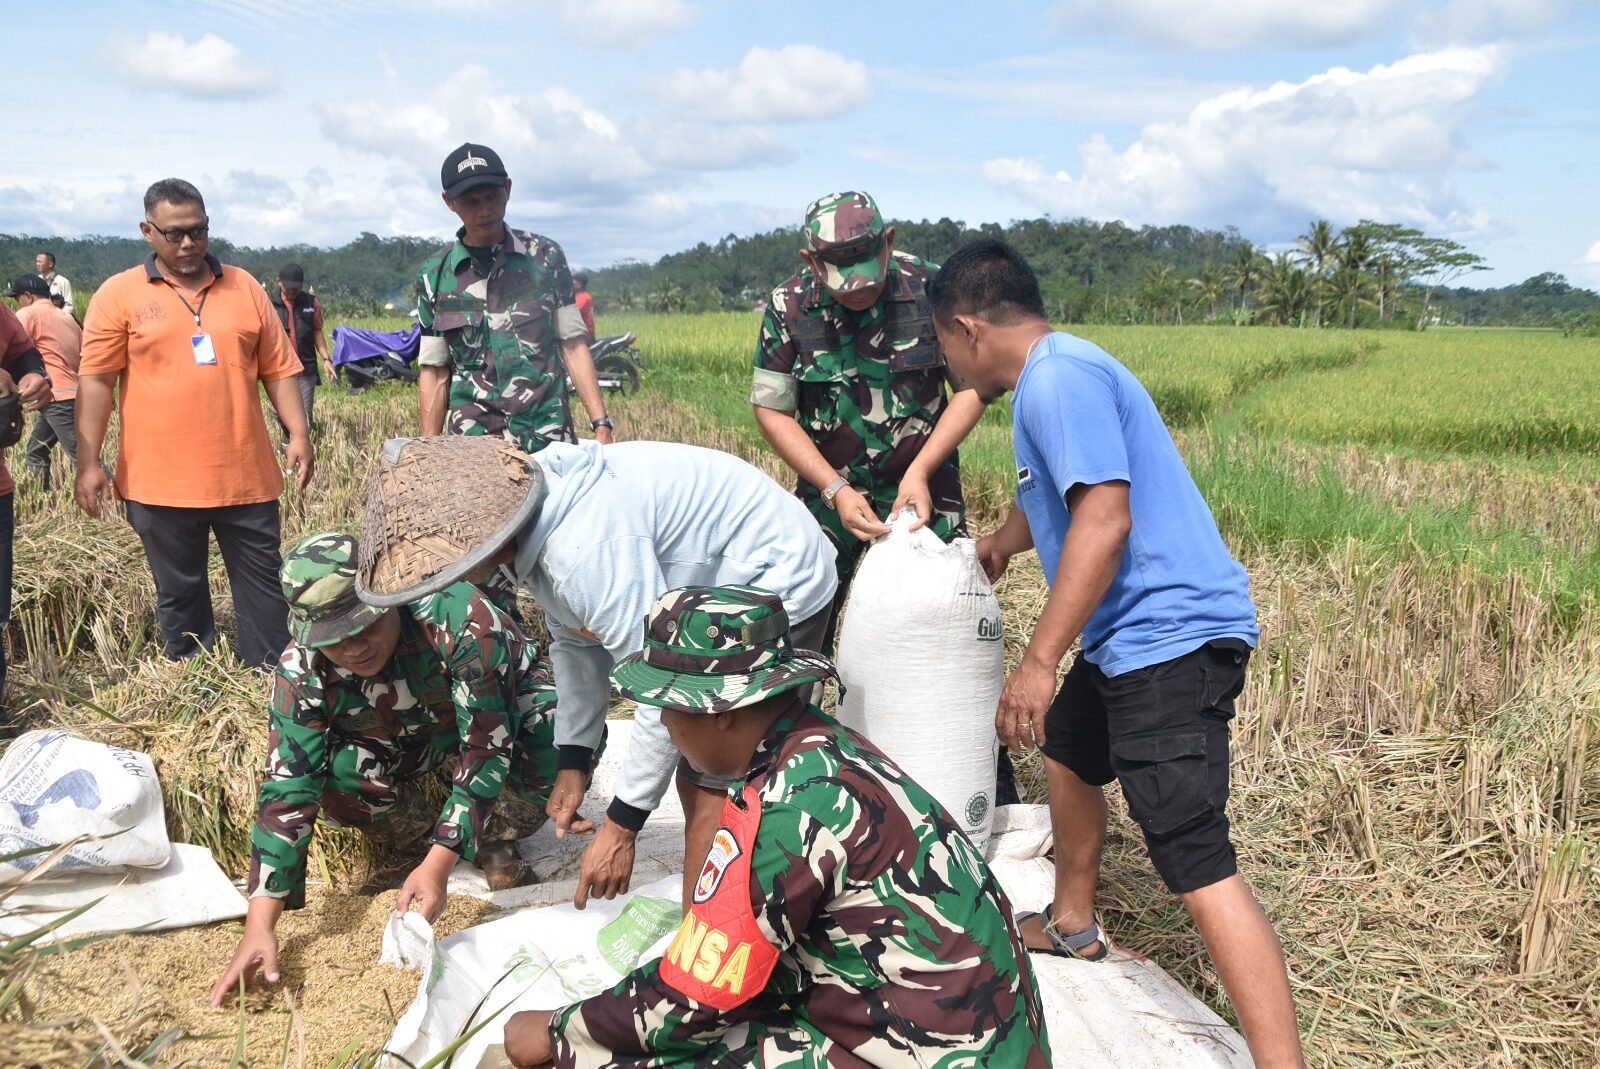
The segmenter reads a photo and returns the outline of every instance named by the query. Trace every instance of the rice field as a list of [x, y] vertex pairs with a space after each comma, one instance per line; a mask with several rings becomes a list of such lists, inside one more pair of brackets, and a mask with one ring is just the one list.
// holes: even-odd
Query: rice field
[[[1236, 722], [1232, 817], [1243, 868], [1284, 939], [1309, 1054], [1315, 1065], [1589, 1066], [1600, 1063], [1600, 915], [1594, 877], [1600, 853], [1600, 561], [1593, 532], [1600, 517], [1600, 416], [1590, 344], [1534, 333], [1351, 334], [1343, 331], [1128, 327], [1085, 331], [1148, 382], [1236, 553], [1249, 570], [1264, 632]], [[178, 666], [159, 660], [152, 638], [153, 593], [136, 541], [121, 521], [82, 518], [63, 493], [46, 494], [20, 480], [12, 703], [35, 723], [54, 722], [153, 752], [163, 774], [173, 834], [208, 846], [240, 874], [256, 773], [264, 753], [264, 682], [220, 654]], [[625, 437], [693, 441], [740, 454], [788, 481], [755, 430], [747, 400], [757, 318], [725, 312], [707, 316], [601, 317], [600, 332], [637, 331], [646, 366], [642, 393], [610, 402]], [[1226, 1016], [1231, 1012], [1193, 928], [1150, 869], [1137, 831], [1114, 800], [1102, 881], [1103, 922], [1116, 940], [1154, 958]], [[356, 397], [328, 388], [319, 395], [319, 473], [312, 488], [285, 501], [285, 542], [312, 528], [355, 525], [369, 457], [383, 438], [415, 428], [415, 395], [387, 386]], [[37, 1065], [82, 1065], [100, 1040], [94, 999], [66, 1000], [61, 991], [158, 967], [122, 940], [75, 965], [72, 956], [37, 965], [56, 978], [33, 987], [42, 1002], [0, 1003], [0, 1052], [10, 1029], [52, 1023], [63, 1042]], [[1013, 493], [1008, 407], [996, 404], [962, 454], [974, 530], [997, 524]], [[200, 1019], [183, 988], [151, 978], [149, 999], [115, 1026], [128, 1051]], [[304, 1054], [281, 1062], [282, 1040], [242, 1056], [245, 1065], [328, 1065], [385, 1039], [382, 1013], [342, 1035], [308, 1035]], [[353, 892], [385, 859], [362, 844], [322, 833], [313, 869], [331, 897]], [[1015, 658], [1047, 593], [1035, 560], [1018, 561], [999, 588]], [[307, 1023], [328, 1021], [313, 986], [252, 998], [249, 1011]], [[235, 1035], [216, 1033], [173, 1043], [153, 1064], [234, 1055]], [[1022, 761], [1025, 783], [1039, 790], [1036, 761]]]

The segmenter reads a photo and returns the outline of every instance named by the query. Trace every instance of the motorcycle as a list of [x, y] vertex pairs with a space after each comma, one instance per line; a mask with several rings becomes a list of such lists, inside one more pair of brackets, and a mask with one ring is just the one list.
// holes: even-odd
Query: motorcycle
[[[590, 348], [596, 375], [602, 391], [636, 394], [641, 385], [640, 374], [644, 367], [642, 357], [636, 345], [637, 337], [633, 332], [595, 339]], [[568, 383], [569, 393], [574, 389], [569, 376]]]
[[332, 357], [336, 375], [353, 392], [359, 392], [379, 382], [394, 381], [416, 382], [420, 374], [414, 365], [420, 346], [420, 328], [414, 326], [406, 331], [386, 332], [341, 326], [333, 328], [334, 343]]

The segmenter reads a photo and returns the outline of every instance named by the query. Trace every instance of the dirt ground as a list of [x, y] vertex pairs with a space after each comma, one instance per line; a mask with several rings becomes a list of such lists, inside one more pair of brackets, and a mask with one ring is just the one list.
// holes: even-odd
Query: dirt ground
[[[417, 991], [420, 974], [378, 964], [383, 927], [395, 904], [396, 890], [370, 895], [340, 893], [312, 886], [305, 909], [285, 913], [278, 927], [282, 982], [271, 986], [257, 980], [245, 999], [243, 1067], [326, 1066], [355, 1052], [381, 1048]], [[196, 1064], [229, 1065], [235, 1053], [240, 1024], [238, 1004], [231, 996], [220, 1010], [211, 1010], [206, 996], [230, 960], [243, 928], [241, 921], [155, 934], [123, 936], [73, 951], [35, 984], [37, 1020], [82, 1020], [85, 1032], [93, 1033], [93, 1021], [122, 1022], [144, 1015], [136, 1031], [147, 1041], [171, 1027], [182, 1028], [187, 1037], [169, 1052], [176, 1060], [197, 1059]], [[481, 922], [494, 910], [487, 903], [456, 894], [434, 928], [440, 937]]]

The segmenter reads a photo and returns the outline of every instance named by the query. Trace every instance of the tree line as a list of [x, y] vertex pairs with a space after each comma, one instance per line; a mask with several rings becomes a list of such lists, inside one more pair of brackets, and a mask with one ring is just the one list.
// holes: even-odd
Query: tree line
[[[1035, 265], [1051, 317], [1065, 323], [1218, 323], [1342, 327], [1412, 328], [1446, 324], [1552, 327], [1568, 332], [1600, 333], [1600, 295], [1551, 272], [1498, 289], [1474, 289], [1460, 282], [1487, 266], [1482, 258], [1457, 242], [1394, 224], [1365, 221], [1341, 230], [1325, 220], [1313, 220], [1291, 248], [1269, 253], [1232, 229], [1208, 230], [1185, 226], [1131, 227], [1119, 222], [1035, 219], [973, 227], [947, 219], [894, 222], [897, 248], [938, 263], [976, 236], [1004, 237]], [[800, 229], [794, 227], [703, 243], [649, 263], [623, 262], [590, 271], [597, 310], [670, 312], [750, 308], [799, 267]], [[238, 246], [214, 239], [213, 252], [271, 285], [282, 263], [300, 262], [329, 315], [339, 319], [413, 307], [416, 270], [440, 244], [436, 238], [366, 234], [339, 248]], [[5, 280], [32, 269], [36, 251], [50, 250], [84, 299], [105, 278], [142, 260], [149, 249], [138, 237], [50, 238], [0, 235], [0, 266]]]

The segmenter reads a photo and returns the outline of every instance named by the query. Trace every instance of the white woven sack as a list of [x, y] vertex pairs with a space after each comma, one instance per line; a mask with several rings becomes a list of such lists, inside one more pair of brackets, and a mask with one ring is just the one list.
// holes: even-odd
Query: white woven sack
[[991, 833], [998, 743], [993, 720], [1004, 681], [1003, 627], [999, 604], [978, 561], [973, 540], [962, 538], [945, 545], [930, 529], [908, 530], [914, 515], [905, 510], [891, 522], [892, 531], [867, 550], [854, 578], [839, 637], [837, 664], [846, 691], [838, 713], [843, 723], [867, 736], [947, 809], [981, 850]]
[[[112, 837], [83, 842], [72, 848], [52, 870], [57, 876], [77, 870], [114, 871], [126, 868], [162, 869], [168, 862], [172, 848], [165, 829], [163, 800], [152, 760], [144, 753], [107, 746], [61, 731], [31, 731], [17, 738], [0, 758], [0, 856], [40, 847], [57, 846], [81, 835]], [[43, 858], [37, 854], [0, 865], [0, 883], [18, 879]]]

